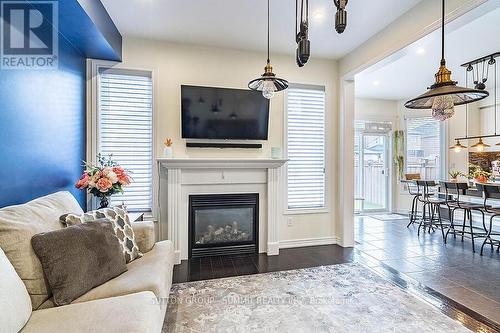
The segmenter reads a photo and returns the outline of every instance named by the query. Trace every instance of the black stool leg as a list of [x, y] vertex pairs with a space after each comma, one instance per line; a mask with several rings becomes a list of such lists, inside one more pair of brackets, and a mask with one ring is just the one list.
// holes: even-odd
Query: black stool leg
[[418, 237], [420, 234], [420, 230], [423, 224], [424, 226], [424, 233], [425, 231], [425, 223], [426, 213], [426, 209], [427, 203], [424, 203], [423, 206], [423, 212], [421, 221], [420, 221], [417, 233]]
[[446, 229], [446, 235], [444, 238], [445, 245], [448, 238], [448, 234], [450, 233], [450, 230], [453, 230], [453, 238], [457, 238], [457, 234], [455, 232], [455, 226], [453, 223], [453, 222], [455, 218], [455, 209], [457, 208], [450, 209], [452, 208], [448, 207], [450, 218], [450, 225], [448, 229], [447, 231]]
[[472, 223], [472, 214], [471, 210], [468, 210], [469, 220], [470, 231], [471, 235], [472, 247], [473, 253], [475, 253], [475, 248], [474, 233]]
[[[495, 215], [493, 215], [490, 219], [489, 229], [484, 241], [481, 247], [480, 255], [482, 256], [483, 254], [483, 249], [486, 244], [488, 240], [492, 246], [493, 247], [493, 244], [491, 238], [492, 222]], [[492, 247], [492, 251], [493, 249]]]
[[462, 243], [464, 241], [464, 237], [466, 222], [467, 217], [468, 217], [467, 211], [468, 210], [464, 209], [464, 216], [462, 228], [462, 235], [461, 239]]
[[410, 218], [409, 225], [408, 223], [407, 228], [414, 223], [416, 212], [416, 199], [419, 197], [415, 196], [412, 201], [412, 206]]
[[446, 244], [446, 239], [444, 231], [444, 227], [443, 227], [441, 215], [440, 210], [440, 205], [435, 205], [438, 207], [436, 207], [438, 214], [438, 219], [441, 230], [442, 235], [444, 243]]
[[432, 230], [433, 232], [435, 228], [434, 223], [435, 221], [436, 223], [436, 217], [435, 219], [436, 213], [436, 209], [439, 209], [439, 205], [437, 204], [431, 204], [432, 214], [429, 226], [429, 231], [428, 231], [430, 234]]

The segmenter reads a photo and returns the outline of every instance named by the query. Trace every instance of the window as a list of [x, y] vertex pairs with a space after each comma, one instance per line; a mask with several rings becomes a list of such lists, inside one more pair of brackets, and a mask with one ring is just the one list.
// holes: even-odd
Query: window
[[441, 144], [441, 122], [430, 117], [406, 118], [406, 167], [407, 173], [419, 173], [422, 179], [430, 179], [434, 180], [441, 178], [441, 153], [442, 149]]
[[287, 168], [287, 195], [288, 209], [292, 210], [301, 209], [321, 209], [325, 207], [325, 92], [324, 87], [298, 86], [289, 87], [287, 94], [287, 149], [289, 161]]
[[130, 211], [152, 211], [152, 182], [153, 142], [152, 123], [153, 119], [152, 98], [152, 79], [150, 73], [111, 69], [101, 69], [98, 84], [98, 112], [97, 141], [98, 151], [104, 155], [112, 154], [115, 161], [131, 172], [133, 182], [125, 188], [125, 194], [112, 196], [110, 204], [114, 205], [124, 203]]

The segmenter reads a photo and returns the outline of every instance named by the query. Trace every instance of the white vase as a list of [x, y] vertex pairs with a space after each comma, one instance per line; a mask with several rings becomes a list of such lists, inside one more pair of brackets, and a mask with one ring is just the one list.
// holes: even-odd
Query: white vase
[[173, 156], [173, 151], [172, 147], [165, 147], [163, 153], [165, 158], [172, 158]]

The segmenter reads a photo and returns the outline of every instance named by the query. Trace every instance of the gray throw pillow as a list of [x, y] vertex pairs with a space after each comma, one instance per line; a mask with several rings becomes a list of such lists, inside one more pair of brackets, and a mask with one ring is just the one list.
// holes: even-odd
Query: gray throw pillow
[[67, 226], [90, 222], [98, 219], [105, 218], [111, 220], [115, 234], [119, 241], [122, 247], [122, 251], [127, 263], [139, 258], [143, 255], [140, 251], [136, 241], [135, 236], [126, 208], [123, 206], [114, 206], [116, 207], [104, 208], [87, 212], [83, 214], [65, 214], [60, 217], [60, 221]]
[[57, 306], [69, 304], [74, 300], [90, 290], [127, 271], [125, 259], [122, 254], [122, 248], [114, 232], [112, 224], [106, 219], [101, 219], [90, 223], [85, 223], [54, 231], [34, 235], [31, 240], [32, 246], [42, 265], [43, 270], [54, 298], [54, 302]]

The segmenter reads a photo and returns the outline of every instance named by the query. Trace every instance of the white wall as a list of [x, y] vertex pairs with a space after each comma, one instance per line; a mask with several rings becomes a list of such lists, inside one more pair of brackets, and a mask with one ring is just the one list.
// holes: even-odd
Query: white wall
[[397, 109], [397, 101], [391, 100], [378, 99], [368, 98], [355, 98], [355, 120], [361, 120], [374, 121], [391, 122], [394, 126], [396, 123], [398, 114]]
[[[173, 139], [174, 157], [270, 157], [271, 147], [283, 147], [284, 93], [279, 93], [272, 99], [271, 106], [269, 132], [269, 140], [263, 143], [263, 149], [187, 149], [180, 133], [180, 86], [184, 84], [234, 88], [246, 88], [249, 81], [261, 75], [264, 70], [266, 55], [262, 53], [247, 52], [227, 49], [200, 47], [152, 40], [125, 38], [123, 46], [123, 62], [118, 66], [123, 68], [152, 70], [154, 75], [156, 120], [156, 156], [161, 156], [163, 140], [168, 137]], [[284, 224], [280, 226], [280, 241], [323, 238], [336, 238], [335, 203], [337, 199], [333, 179], [337, 172], [336, 158], [337, 154], [337, 140], [331, 129], [337, 128], [337, 81], [337, 65], [335, 61], [312, 58], [304, 68], [298, 69], [293, 56], [272, 56], [271, 58], [275, 74], [294, 83], [321, 85], [325, 86], [326, 92], [327, 120], [327, 174], [328, 178], [329, 212], [320, 214], [292, 215], [292, 226], [287, 226], [287, 218], [283, 219]]]

